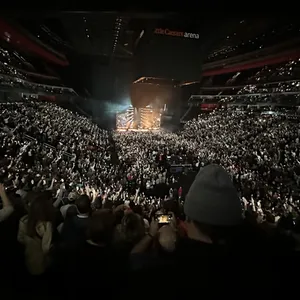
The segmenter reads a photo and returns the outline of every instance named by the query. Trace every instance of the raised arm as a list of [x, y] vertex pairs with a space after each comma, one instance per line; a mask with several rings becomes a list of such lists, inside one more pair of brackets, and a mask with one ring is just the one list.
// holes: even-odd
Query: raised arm
[[0, 222], [4, 221], [6, 219], [11, 215], [14, 210], [14, 209], [6, 193], [5, 188], [3, 184], [0, 184], [0, 196], [2, 200], [3, 204], [3, 208], [0, 211]]

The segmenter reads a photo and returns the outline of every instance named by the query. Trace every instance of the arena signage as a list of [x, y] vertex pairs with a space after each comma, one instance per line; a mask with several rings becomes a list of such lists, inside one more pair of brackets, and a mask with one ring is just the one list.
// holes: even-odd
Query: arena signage
[[195, 33], [191, 33], [180, 31], [175, 31], [168, 29], [156, 28], [154, 32], [155, 34], [171, 36], [178, 37], [188, 38], [193, 39], [199, 39], [199, 34]]

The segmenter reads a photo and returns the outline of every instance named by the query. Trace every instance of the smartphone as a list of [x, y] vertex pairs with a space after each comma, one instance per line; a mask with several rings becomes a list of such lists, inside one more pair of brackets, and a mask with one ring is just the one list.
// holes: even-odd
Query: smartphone
[[156, 215], [155, 218], [158, 222], [160, 224], [168, 224], [170, 223], [172, 219], [172, 215], [170, 214], [163, 214], [159, 215]]

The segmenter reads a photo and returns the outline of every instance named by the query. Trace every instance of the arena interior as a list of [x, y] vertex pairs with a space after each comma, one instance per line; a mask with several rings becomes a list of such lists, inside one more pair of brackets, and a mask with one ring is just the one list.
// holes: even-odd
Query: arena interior
[[28, 297], [35, 299], [73, 299], [96, 296], [117, 300], [121, 297], [159, 299], [188, 299], [197, 293], [199, 297], [240, 297], [245, 293], [253, 296], [272, 297], [279, 292], [290, 298], [298, 282], [300, 239], [300, 22], [298, 18], [280, 17], [231, 18], [219, 20], [201, 20], [184, 13], [100, 12], [53, 12], [23, 12], [4, 14], [0, 17], [0, 197], [0, 241], [1, 289], [5, 298]]

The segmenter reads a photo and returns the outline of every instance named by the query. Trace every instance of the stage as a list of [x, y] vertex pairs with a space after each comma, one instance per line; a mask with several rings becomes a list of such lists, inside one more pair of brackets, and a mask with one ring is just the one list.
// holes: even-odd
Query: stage
[[116, 127], [117, 131], [148, 131], [159, 130], [161, 125], [161, 109], [155, 109], [150, 106], [143, 108], [135, 108], [131, 106], [124, 111], [117, 113], [116, 118]]
[[158, 132], [162, 130], [160, 128], [146, 129], [137, 129], [127, 128], [129, 129], [125, 128], [117, 128], [116, 131], [119, 132]]

